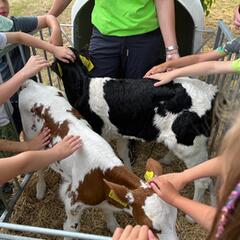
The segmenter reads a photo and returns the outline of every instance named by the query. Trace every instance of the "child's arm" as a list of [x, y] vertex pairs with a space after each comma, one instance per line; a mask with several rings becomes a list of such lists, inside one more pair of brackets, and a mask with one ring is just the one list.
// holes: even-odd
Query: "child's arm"
[[32, 140], [28, 141], [21, 142], [17, 141], [13, 141], [4, 139], [0, 139], [0, 151], [2, 151], [13, 152], [18, 153], [26, 151], [35, 150], [40, 150], [42, 149], [50, 143], [50, 138], [51, 136], [50, 131], [48, 128], [44, 128], [44, 130], [40, 133], [35, 136]]
[[57, 17], [63, 12], [66, 7], [70, 4], [71, 0], [54, 0], [51, 8], [48, 13], [48, 14], [53, 15], [56, 17]]
[[187, 184], [195, 180], [200, 178], [212, 176], [212, 177], [217, 176], [223, 176], [223, 169], [222, 171], [223, 166], [221, 157], [218, 157], [211, 159], [193, 167], [185, 170], [183, 172], [166, 174], [159, 176], [155, 177], [161, 180], [169, 181], [178, 191], [182, 189]]
[[233, 66], [235, 61], [208, 61], [210, 62], [205, 62], [199, 63], [181, 68], [175, 69], [175, 70], [163, 73], [159, 73], [154, 75], [151, 75], [150, 77], [159, 81], [159, 82], [155, 83], [154, 86], [157, 87], [165, 84], [173, 80], [178, 77], [187, 76], [194, 76], [199, 75], [204, 76], [212, 74], [230, 73], [237, 72], [237, 69]]
[[56, 46], [50, 43], [37, 38], [25, 33], [21, 32], [8, 32], [6, 33], [5, 33], [7, 37], [7, 41], [10, 43], [18, 43], [29, 46], [42, 49], [54, 54], [54, 56], [64, 62], [69, 62], [68, 60], [72, 61], [72, 63], [75, 59], [75, 55], [74, 54], [69, 48], [61, 46]]
[[52, 163], [63, 159], [67, 157], [80, 148], [81, 142], [79, 136], [66, 136], [62, 141], [57, 144], [52, 148], [47, 150], [35, 151], [30, 151], [22, 153], [12, 157], [6, 158], [0, 158], [0, 183], [1, 184], [16, 176], [20, 174], [29, 172], [34, 171], [47, 166]]
[[181, 210], [186, 214], [190, 216], [198, 223], [203, 227], [209, 231], [211, 229], [216, 212], [216, 209], [214, 208], [198, 202], [191, 200], [180, 195], [170, 182], [162, 180], [156, 179], [150, 183], [150, 184], [154, 192], [156, 192], [163, 200]]
[[154, 74], [164, 72], [168, 70], [169, 69], [174, 69], [183, 67], [198, 63], [206, 61], [218, 60], [218, 59], [223, 57], [227, 54], [222, 51], [215, 50], [206, 53], [196, 54], [182, 57], [178, 59], [174, 60], [168, 61], [159, 65], [155, 66], [148, 71], [145, 75], [144, 77], [149, 77]]
[[239, 12], [240, 6], [238, 5], [237, 5], [234, 10], [234, 26], [235, 24], [236, 28], [239, 28], [240, 26], [240, 10]]
[[53, 44], [58, 46], [62, 46], [63, 45], [63, 41], [62, 39], [60, 26], [58, 21], [57, 18], [52, 15], [45, 15], [41, 16], [38, 16], [38, 23], [37, 28], [40, 29], [48, 27], [51, 29], [51, 35], [49, 39], [49, 42]]
[[36, 56], [32, 56], [21, 70], [16, 73], [12, 78], [0, 85], [0, 104], [2, 104], [8, 100], [19, 88], [24, 81], [33, 76], [45, 67], [50, 66], [49, 62], [44, 58], [37, 55]]

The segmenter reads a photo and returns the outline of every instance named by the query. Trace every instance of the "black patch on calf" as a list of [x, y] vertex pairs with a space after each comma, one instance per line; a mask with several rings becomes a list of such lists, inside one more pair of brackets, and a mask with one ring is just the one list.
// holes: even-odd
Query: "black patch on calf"
[[163, 117], [166, 115], [166, 112], [178, 113], [185, 109], [191, 108], [192, 103], [190, 98], [181, 84], [176, 84], [170, 83], [166, 85], [156, 88], [153, 85], [156, 80], [136, 79], [112, 79], [114, 80], [107, 81], [104, 86], [104, 95], [109, 107], [109, 116], [110, 120], [119, 130], [122, 135], [133, 136], [144, 139], [148, 141], [154, 140], [159, 136], [159, 131], [153, 124], [155, 113], [155, 111]]
[[176, 135], [177, 142], [180, 144], [185, 144], [183, 145], [189, 146], [193, 145], [193, 142], [196, 136], [203, 135], [207, 136], [208, 138], [210, 133], [211, 119], [211, 111], [208, 110], [201, 118], [194, 112], [185, 111], [177, 117], [173, 123], [172, 128], [172, 130]]

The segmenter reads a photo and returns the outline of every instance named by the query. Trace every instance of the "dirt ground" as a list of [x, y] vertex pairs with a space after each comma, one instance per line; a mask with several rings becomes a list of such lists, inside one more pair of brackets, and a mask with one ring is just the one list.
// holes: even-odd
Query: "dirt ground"
[[[42, 201], [38, 201], [35, 197], [36, 192], [35, 188], [36, 182], [36, 176], [34, 175], [25, 190], [22, 196], [16, 205], [10, 221], [14, 223], [45, 227], [61, 229], [64, 219], [64, 208], [58, 196], [58, 189], [60, 178], [52, 170], [47, 170], [45, 174], [46, 174], [47, 185], [48, 189], [45, 197]], [[217, 2], [213, 6], [210, 15], [205, 18], [206, 28], [216, 29], [216, 24], [219, 19], [224, 19], [236, 36], [239, 32], [232, 26], [233, 8], [240, 2], [236, 0], [216, 0]], [[50, 7], [52, 1], [42, 0], [38, 1], [28, 0], [10, 0], [11, 10], [11, 15], [40, 15], [46, 13]], [[152, 143], [146, 144], [138, 143], [135, 152], [134, 156], [136, 160], [136, 164], [133, 169], [135, 173], [141, 177], [143, 177], [145, 161], [150, 156], [156, 159], [162, 158], [167, 151], [163, 146], [159, 145], [152, 148]], [[111, 236], [111, 233], [107, 230], [103, 215], [100, 210], [93, 209], [89, 209], [85, 211], [81, 221], [82, 226], [80, 231], [102, 235]], [[191, 224], [187, 222], [183, 214], [179, 211], [178, 216], [177, 227], [178, 235], [181, 240], [203, 240], [206, 236], [206, 232], [199, 226], [195, 224]], [[165, 172], [180, 171], [184, 169], [183, 163], [175, 159], [171, 165], [172, 166], [165, 166]], [[133, 219], [125, 214], [117, 214], [117, 218], [121, 226], [125, 226], [127, 223], [134, 224]], [[70, 23], [70, 15], [72, 3], [58, 20], [62, 23]], [[183, 195], [192, 198], [193, 186], [189, 184], [182, 192]], [[28, 235], [34, 237], [41, 237], [36, 235]], [[55, 238], [47, 238], [51, 240]]]

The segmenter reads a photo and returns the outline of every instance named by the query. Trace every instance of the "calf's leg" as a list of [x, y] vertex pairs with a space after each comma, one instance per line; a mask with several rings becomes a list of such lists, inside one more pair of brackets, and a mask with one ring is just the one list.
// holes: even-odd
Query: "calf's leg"
[[106, 221], [107, 225], [107, 228], [113, 233], [116, 228], [120, 226], [119, 225], [116, 219], [113, 214], [113, 210], [109, 207], [105, 206], [107, 207], [101, 207], [105, 216]]
[[[82, 212], [85, 207], [83, 203], [79, 202], [75, 202], [74, 197], [74, 193], [70, 191], [68, 191], [70, 184], [66, 182], [63, 182], [62, 186], [61, 184], [60, 193], [61, 198], [63, 201], [65, 206], [66, 218], [65, 223], [64, 221], [63, 229], [66, 231], [79, 231], [80, 229], [80, 219]], [[64, 238], [64, 240], [69, 240], [72, 238]]]
[[46, 190], [46, 183], [44, 177], [43, 169], [39, 170], [37, 172], [38, 177], [38, 181], [36, 187], [36, 198], [40, 200], [44, 198]]
[[119, 156], [123, 161], [125, 166], [129, 168], [131, 170], [132, 168], [131, 167], [129, 155], [128, 140], [129, 139], [119, 138], [118, 138], [116, 143], [117, 151]]

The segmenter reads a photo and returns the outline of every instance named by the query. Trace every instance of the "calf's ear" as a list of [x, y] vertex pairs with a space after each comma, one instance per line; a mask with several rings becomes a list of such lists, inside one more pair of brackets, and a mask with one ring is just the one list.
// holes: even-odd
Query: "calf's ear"
[[105, 182], [106, 188], [107, 198], [109, 202], [114, 203], [118, 205], [120, 205], [120, 207], [127, 207], [133, 202], [131, 197], [132, 195], [131, 191], [126, 187], [122, 185], [111, 182], [108, 181], [104, 179], [104, 184]]
[[51, 70], [57, 74], [60, 78], [62, 78], [63, 72], [62, 73], [62, 68], [60, 64], [56, 58], [55, 60], [52, 64], [51, 66]]
[[163, 173], [163, 168], [161, 164], [157, 161], [152, 158], [150, 158], [147, 160], [146, 167], [146, 171], [144, 175], [144, 177], [146, 181], [150, 181], [153, 177], [162, 175]]

